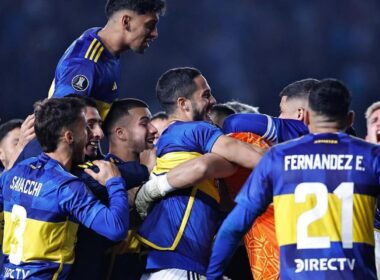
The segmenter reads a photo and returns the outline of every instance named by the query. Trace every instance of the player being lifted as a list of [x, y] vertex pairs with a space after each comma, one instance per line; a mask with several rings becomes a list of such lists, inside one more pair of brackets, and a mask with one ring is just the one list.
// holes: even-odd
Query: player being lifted
[[103, 119], [106, 115], [113, 100], [117, 98], [119, 94], [118, 88], [120, 77], [120, 54], [126, 51], [131, 50], [138, 53], [142, 53], [149, 47], [149, 43], [158, 37], [157, 25], [160, 15], [164, 13], [165, 5], [165, 0], [108, 0], [106, 4], [105, 10], [107, 18], [107, 23], [103, 28], [95, 27], [87, 30], [77, 39], [71, 44], [59, 61], [56, 69], [55, 76], [49, 92], [49, 96], [60, 97], [70, 94], [75, 93], [88, 96], [96, 100], [100, 114]]

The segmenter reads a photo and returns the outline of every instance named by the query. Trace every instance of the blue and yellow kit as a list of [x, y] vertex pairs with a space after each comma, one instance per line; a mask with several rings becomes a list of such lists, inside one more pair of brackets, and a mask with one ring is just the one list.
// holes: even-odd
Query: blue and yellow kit
[[116, 240], [121, 240], [125, 235], [128, 227], [129, 217], [123, 214], [128, 210], [127, 196], [125, 190], [124, 180], [119, 177], [109, 179], [106, 184], [110, 197], [110, 209], [100, 203], [79, 179], [65, 170], [59, 163], [45, 154], [41, 154], [38, 158], [31, 158], [20, 163], [1, 176], [1, 202], [4, 212], [4, 236], [3, 241], [4, 267], [2, 274], [2, 279], [66, 279], [74, 259], [74, 246], [79, 222], [107, 237]]
[[238, 226], [232, 225], [232, 219], [223, 225], [218, 235], [208, 273], [212, 280], [220, 275], [223, 261], [228, 254], [222, 243], [230, 244], [230, 240], [223, 238], [226, 232], [240, 232], [242, 228], [247, 228], [266, 208], [273, 200], [275, 212], [275, 220], [277, 237], [280, 248], [280, 278], [284, 280], [291, 279], [376, 279], [373, 225], [376, 200], [380, 192], [380, 147], [342, 133], [333, 133], [329, 134], [310, 134], [298, 139], [273, 147], [262, 159], [245, 184], [236, 200], [238, 204], [231, 217]]
[[[219, 209], [219, 195], [214, 180], [210, 179], [187, 189], [173, 192], [154, 204], [153, 208], [139, 229], [139, 239], [151, 248], [147, 261], [147, 270], [156, 270], [174, 268], [196, 272], [204, 275], [208, 264], [213, 239], [221, 220]], [[175, 121], [162, 134], [157, 144], [157, 164], [153, 172], [158, 176], [166, 173], [177, 165], [211, 151], [215, 141], [223, 134], [219, 129], [206, 122], [189, 122]]]
[[247, 132], [253, 133], [274, 144], [284, 142], [304, 135], [309, 133], [307, 126], [302, 121], [289, 119], [282, 119], [262, 114], [244, 113], [239, 114], [234, 114], [227, 117], [223, 124], [223, 131], [225, 134]]
[[[79, 226], [78, 233], [78, 240], [75, 249], [75, 254], [76, 258], [69, 276], [70, 279], [105, 279], [107, 274], [115, 273], [120, 271], [126, 275], [130, 275], [138, 268], [129, 265], [119, 266], [120, 260], [125, 258], [124, 254], [113, 255], [111, 251], [111, 247], [118, 243], [113, 242], [93, 231], [83, 226]], [[146, 166], [141, 164], [137, 161], [124, 161], [112, 154], [107, 154], [103, 160], [114, 162], [117, 166], [125, 183], [126, 190], [139, 186], [149, 179], [149, 172]], [[73, 170], [74, 174], [79, 177], [101, 202], [107, 205], [109, 204], [109, 196], [107, 190], [88, 174], [84, 172], [85, 167], [91, 169], [95, 172], [98, 172], [98, 167], [91, 162], [86, 162]], [[133, 219], [130, 219], [130, 227], [133, 227]], [[131, 238], [130, 233], [127, 238]]]
[[57, 66], [54, 79], [49, 91], [49, 97], [63, 97], [70, 94], [78, 94], [88, 96], [92, 98], [96, 101], [98, 109], [102, 118], [104, 119], [112, 103], [118, 96], [118, 87], [120, 79], [120, 65], [119, 58], [112, 55], [107, 49], [97, 34], [101, 28], [95, 27], [86, 31], [77, 39], [71, 44], [59, 61]]

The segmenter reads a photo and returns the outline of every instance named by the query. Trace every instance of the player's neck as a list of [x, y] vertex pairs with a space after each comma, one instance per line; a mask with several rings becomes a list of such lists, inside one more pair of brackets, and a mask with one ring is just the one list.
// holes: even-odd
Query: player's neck
[[72, 166], [72, 153], [71, 153], [63, 148], [58, 147], [56, 150], [56, 151], [50, 153], [46, 153], [49, 157], [55, 160], [63, 166], [66, 170], [70, 171]]
[[109, 153], [116, 156], [122, 160], [126, 162], [129, 161], [138, 161], [139, 159], [139, 153], [137, 153], [131, 150], [127, 147], [110, 143], [109, 149]]
[[116, 30], [107, 24], [107, 25], [97, 33], [106, 49], [114, 56], [118, 56], [119, 55], [124, 51], [128, 49], [128, 47], [122, 46], [124, 45], [120, 43], [120, 38], [118, 34], [117, 30]]
[[333, 122], [318, 122], [316, 123], [310, 123], [309, 125], [309, 129], [311, 133], [335, 133], [339, 132], [344, 131], [344, 129], [339, 123]]

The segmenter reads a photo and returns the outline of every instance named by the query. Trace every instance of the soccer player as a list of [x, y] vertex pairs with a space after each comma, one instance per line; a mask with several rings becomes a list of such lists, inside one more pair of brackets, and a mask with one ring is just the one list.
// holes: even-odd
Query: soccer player
[[59, 61], [57, 66], [54, 79], [49, 91], [49, 97], [62, 97], [66, 95], [74, 93], [88, 96], [96, 100], [101, 117], [104, 119], [109, 109], [112, 102], [119, 96], [120, 64], [120, 55], [124, 52], [130, 50], [139, 53], [143, 53], [152, 41], [158, 37], [157, 26], [160, 15], [164, 13], [165, 5], [165, 0], [108, 0], [105, 7], [107, 22], [103, 28], [98, 27], [92, 28], [86, 31], [77, 39], [71, 44]]
[[[366, 111], [365, 115], [367, 122], [367, 130], [366, 141], [379, 145], [380, 143], [380, 102], [378, 101], [369, 106]], [[377, 274], [378, 279], [380, 279], [380, 200], [378, 200], [376, 211], [375, 220], [375, 250]]]
[[337, 80], [326, 79], [312, 87], [309, 97], [309, 108], [305, 112], [305, 117], [311, 133], [301, 138], [270, 148], [251, 175], [236, 199], [237, 205], [224, 222], [217, 235], [207, 274], [208, 279], [219, 279], [233, 249], [258, 216], [263, 213], [270, 203], [274, 201], [276, 231], [280, 249], [280, 279], [376, 279], [374, 252], [373, 224], [375, 203], [380, 191], [380, 147], [350, 136], [343, 132], [353, 121], [353, 112], [349, 110], [351, 95], [345, 86]]
[[84, 160], [84, 151], [87, 140], [87, 126], [84, 115], [85, 104], [75, 98], [57, 99], [53, 98], [38, 102], [35, 106], [35, 133], [44, 151], [40, 156], [28, 159], [16, 165], [2, 176], [0, 181], [1, 193], [1, 204], [4, 210], [4, 236], [3, 253], [5, 257], [2, 275], [3, 279], [66, 279], [71, 266], [74, 260], [74, 247], [78, 222], [112, 240], [122, 240], [126, 235], [129, 223], [128, 210], [128, 199], [125, 190], [125, 183], [116, 167], [112, 163], [101, 161], [94, 162], [99, 168], [98, 174], [89, 169], [85, 171], [105, 186], [110, 197], [108, 206], [101, 204], [78, 178], [69, 173], [73, 165]]
[[[104, 123], [104, 132], [107, 137], [109, 144], [109, 153], [105, 156], [105, 160], [110, 161], [116, 164], [120, 171], [122, 176], [126, 182], [126, 189], [128, 190], [129, 204], [130, 208], [134, 207], [133, 202], [136, 188], [149, 179], [149, 173], [146, 166], [140, 164], [139, 159], [139, 153], [145, 149], [152, 148], [153, 144], [154, 136], [157, 131], [150, 121], [151, 114], [146, 103], [137, 99], [128, 98], [117, 100], [112, 104], [111, 109]], [[127, 274], [130, 279], [139, 279], [145, 267], [140, 261], [139, 254], [139, 245], [134, 236], [136, 229], [136, 222], [131, 213], [130, 230], [128, 237], [114, 249], [110, 250], [116, 244], [104, 238], [90, 230], [83, 227], [79, 227], [78, 239], [78, 243], [76, 247], [76, 260], [69, 278], [73, 279], [105, 279], [107, 275], [113, 279], [125, 278]], [[107, 193], [101, 185], [83, 172], [83, 168], [87, 167], [96, 169], [90, 161], [83, 165], [78, 165], [82, 168], [73, 171], [75, 174], [84, 181], [97, 198], [101, 199], [104, 203], [108, 203], [109, 198]]]
[[[139, 239], [152, 249], [148, 254], [147, 267], [148, 273], [144, 275], [142, 279], [163, 279], [167, 277], [175, 277], [172, 279], [187, 279], [188, 275], [199, 277], [205, 274], [210, 252], [212, 240], [220, 222], [219, 205], [219, 195], [213, 179], [209, 178], [189, 188], [173, 192], [156, 203], [139, 229]], [[253, 168], [262, 156], [253, 147], [231, 138], [224, 136], [219, 129], [207, 122], [209, 111], [216, 101], [206, 80], [198, 69], [187, 67], [170, 69], [160, 77], [156, 87], [157, 97], [162, 107], [168, 114], [171, 123], [161, 136], [157, 144], [157, 164], [153, 172], [156, 176], [167, 179], [165, 174], [179, 164], [212, 152], [232, 162]]]
[[9, 169], [10, 165], [10, 159], [14, 153], [19, 140], [20, 133], [20, 129], [23, 121], [19, 119], [14, 119], [0, 125], [0, 160], [5, 170]]
[[[95, 101], [88, 97], [84, 96], [74, 95], [72, 94], [65, 97], [71, 97], [79, 99], [85, 104], [85, 116], [87, 124], [88, 132], [88, 141], [86, 145], [85, 152], [85, 161], [89, 160], [102, 159], [103, 157], [99, 150], [99, 142], [104, 136], [101, 126], [102, 124], [102, 120], [98, 111]], [[33, 123], [34, 125], [34, 115], [29, 115], [21, 128], [21, 131], [26, 131], [20, 135], [24, 135], [23, 139], [26, 138], [26, 140], [20, 142], [18, 146], [22, 146], [19, 149], [20, 152], [13, 157], [14, 159], [16, 155], [15, 164], [31, 157], [37, 156], [43, 151], [40, 144], [35, 137]], [[22, 127], [25, 126], [25, 129]]]

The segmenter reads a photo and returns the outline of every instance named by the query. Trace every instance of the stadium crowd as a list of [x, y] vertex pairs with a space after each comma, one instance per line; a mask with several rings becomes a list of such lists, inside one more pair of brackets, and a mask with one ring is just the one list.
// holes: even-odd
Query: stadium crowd
[[0, 126], [0, 160], [2, 164], [0, 202], [3, 217], [1, 279], [288, 279], [380, 279], [380, 211], [376, 205], [380, 190], [380, 101], [370, 105], [364, 115], [367, 121], [367, 135], [365, 139], [356, 138], [353, 126], [355, 113], [350, 109], [351, 93], [344, 83], [333, 78], [320, 80], [307, 78], [288, 84], [279, 94], [280, 117], [270, 116], [259, 112], [257, 107], [235, 101], [219, 104], [201, 70], [188, 66], [169, 69], [158, 78], [155, 93], [163, 111], [152, 115], [148, 103], [137, 98], [119, 98], [120, 54], [130, 50], [142, 54], [158, 36], [157, 25], [167, 6], [164, 0], [108, 0], [106, 6], [107, 24], [101, 28], [90, 28], [70, 45], [59, 61], [47, 98], [34, 104], [34, 110], [25, 120], [15, 119], [4, 121]]

